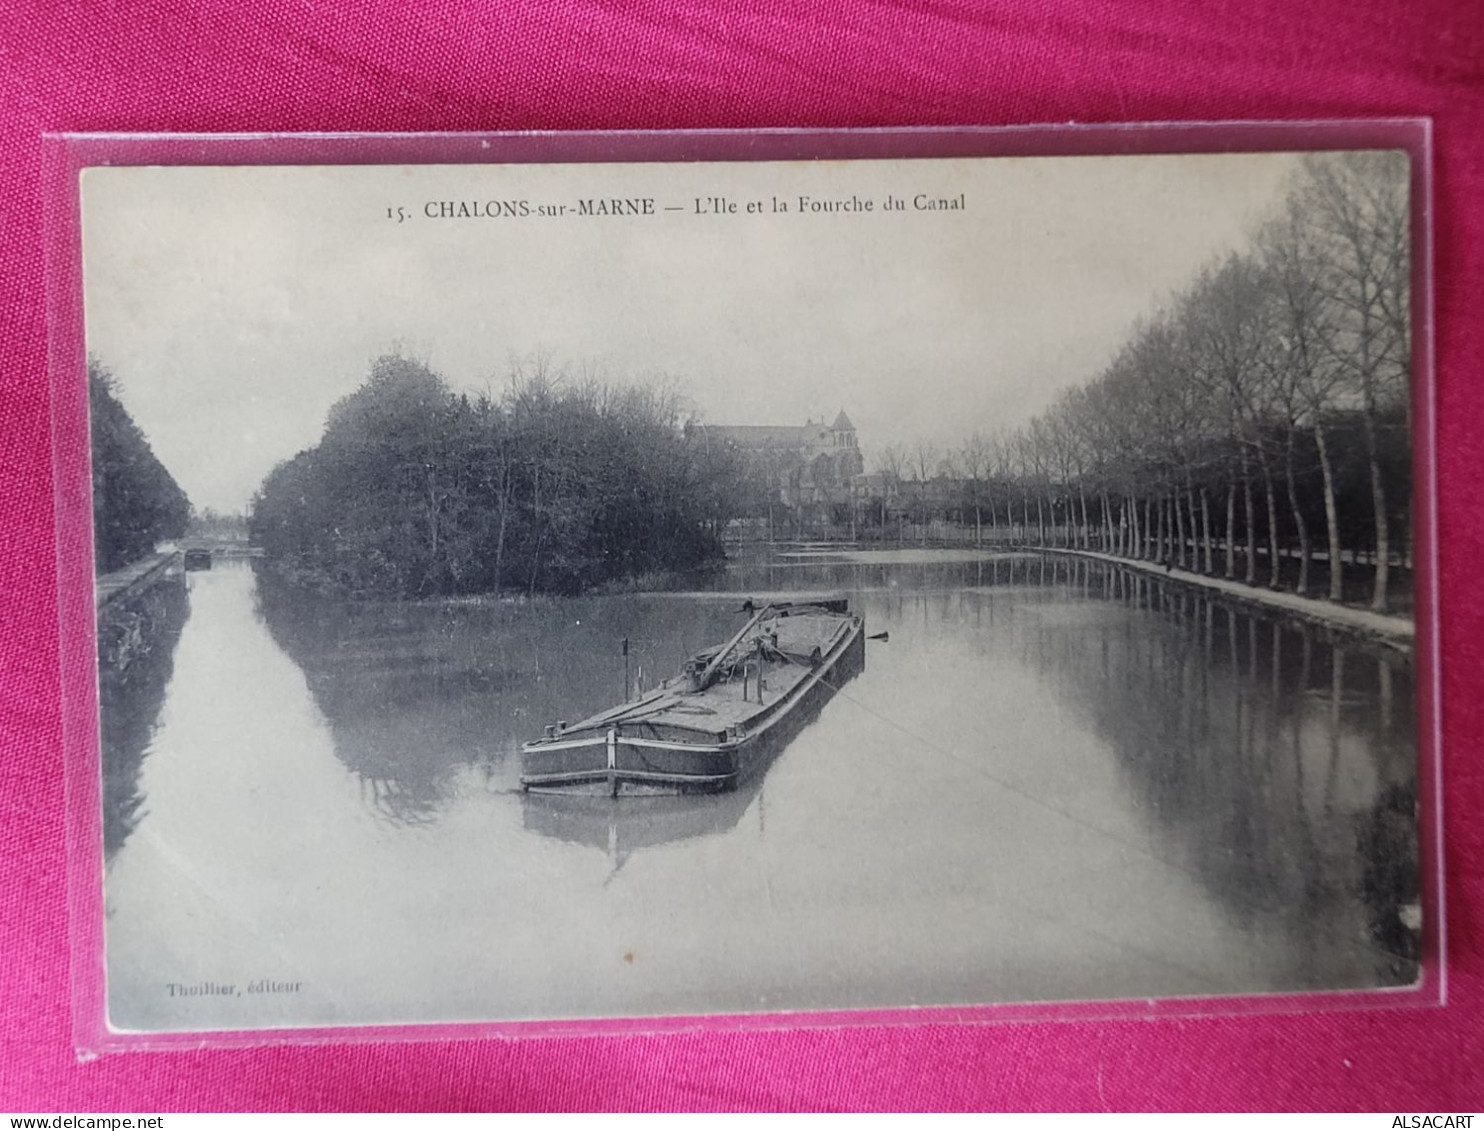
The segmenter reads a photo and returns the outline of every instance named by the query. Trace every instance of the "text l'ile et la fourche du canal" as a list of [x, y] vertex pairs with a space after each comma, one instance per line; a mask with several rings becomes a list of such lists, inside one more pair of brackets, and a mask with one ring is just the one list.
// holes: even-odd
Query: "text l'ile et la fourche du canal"
[[837, 215], [860, 216], [917, 212], [967, 212], [966, 193], [950, 194], [917, 193], [909, 195], [822, 197], [808, 194], [774, 195], [764, 198], [727, 195], [694, 196], [678, 202], [652, 197], [583, 197], [562, 201], [544, 201], [527, 198], [499, 199], [435, 199], [412, 205], [387, 205], [384, 217], [399, 224], [412, 220], [517, 220], [531, 218], [616, 218], [678, 216], [719, 218], [767, 215], [814, 216]]

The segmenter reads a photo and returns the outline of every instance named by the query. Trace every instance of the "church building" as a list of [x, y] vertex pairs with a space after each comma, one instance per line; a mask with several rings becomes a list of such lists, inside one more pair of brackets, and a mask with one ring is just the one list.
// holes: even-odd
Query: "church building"
[[727, 443], [746, 455], [752, 471], [765, 480], [776, 501], [793, 510], [801, 522], [814, 524], [850, 521], [854, 480], [864, 472], [864, 461], [859, 449], [856, 428], [842, 408], [832, 423], [810, 420], [801, 425], [707, 425], [710, 438]]

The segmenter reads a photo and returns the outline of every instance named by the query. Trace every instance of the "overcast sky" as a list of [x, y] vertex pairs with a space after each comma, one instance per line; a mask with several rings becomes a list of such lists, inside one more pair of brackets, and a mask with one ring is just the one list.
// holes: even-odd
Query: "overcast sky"
[[[1294, 157], [1282, 154], [679, 165], [93, 169], [84, 174], [84, 263], [89, 351], [116, 373], [124, 403], [196, 506], [240, 510], [273, 465], [318, 441], [330, 405], [359, 386], [376, 356], [398, 349], [425, 359], [457, 389], [501, 388], [510, 357], [546, 351], [559, 363], [597, 363], [613, 378], [668, 373], [707, 422], [793, 425], [845, 409], [856, 423], [868, 467], [882, 444], [922, 437], [950, 446], [974, 430], [1026, 421], [1064, 389], [1095, 376], [1136, 318], [1188, 281], [1205, 261], [1233, 247], [1279, 196]], [[429, 218], [428, 211], [499, 200], [567, 206], [564, 216]], [[581, 199], [653, 198], [655, 215], [576, 216]], [[872, 212], [798, 212], [800, 199], [872, 202]], [[695, 197], [731, 200], [738, 213], [696, 215]], [[963, 210], [918, 210], [915, 198], [953, 200], [962, 194]], [[906, 203], [902, 211], [881, 210], [888, 194]]]

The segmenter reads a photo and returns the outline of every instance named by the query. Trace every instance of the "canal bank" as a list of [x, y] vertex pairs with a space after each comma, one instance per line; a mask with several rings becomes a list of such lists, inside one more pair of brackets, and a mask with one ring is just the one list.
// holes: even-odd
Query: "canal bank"
[[160, 626], [174, 620], [176, 606], [184, 592], [182, 554], [174, 549], [151, 554], [119, 570], [95, 578], [95, 598], [97, 638], [100, 672], [115, 671], [124, 672], [137, 658], [154, 650], [161, 633]]
[[95, 580], [99, 696], [105, 707], [100, 718], [100, 760], [102, 776], [105, 855], [111, 860], [144, 815], [145, 805], [140, 783], [144, 758], [172, 676], [174, 653], [190, 608], [181, 554], [172, 550], [155, 553]]
[[1186, 570], [1149, 562], [1131, 560], [1100, 552], [1046, 547], [1037, 552], [1095, 560], [1221, 595], [1235, 602], [1252, 608], [1281, 611], [1298, 619], [1323, 627], [1338, 628], [1411, 655], [1415, 645], [1415, 621], [1411, 618], [1340, 605], [1292, 593], [1256, 587], [1237, 580], [1211, 577]]

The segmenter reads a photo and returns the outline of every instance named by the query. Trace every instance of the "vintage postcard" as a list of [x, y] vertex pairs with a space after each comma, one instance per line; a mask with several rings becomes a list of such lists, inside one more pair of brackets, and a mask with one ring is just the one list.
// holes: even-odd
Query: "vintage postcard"
[[1416, 983], [1424, 918], [1419, 850], [1414, 505], [1411, 158], [1402, 151], [660, 163], [87, 168], [80, 188], [100, 686], [107, 1019], [116, 1032], [149, 1032], [733, 1014], [1376, 990]]

